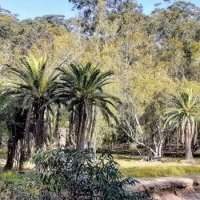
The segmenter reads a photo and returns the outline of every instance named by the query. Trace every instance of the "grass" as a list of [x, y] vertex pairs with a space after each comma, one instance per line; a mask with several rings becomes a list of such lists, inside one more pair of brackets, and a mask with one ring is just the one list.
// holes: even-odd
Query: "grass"
[[[122, 174], [126, 176], [140, 178], [146, 178], [174, 176], [181, 176], [200, 175], [200, 159], [195, 159], [195, 163], [189, 163], [183, 162], [181, 158], [166, 158], [160, 162], [151, 162], [141, 161], [141, 158], [122, 155], [114, 155], [114, 157], [115, 161], [119, 164]], [[36, 181], [34, 173], [29, 171], [24, 174], [21, 174], [13, 171], [11, 172], [0, 172], [0, 182], [5, 182], [3, 183], [24, 187], [28, 185], [28, 189], [33, 190], [34, 190], [34, 185], [36, 185], [36, 192], [38, 184], [34, 182]], [[5, 152], [2, 152], [2, 155], [5, 155]], [[0, 154], [1, 156], [1, 151]]]
[[1, 172], [0, 175], [0, 184], [5, 184], [3, 185], [9, 186], [16, 189], [16, 188], [20, 190], [26, 191], [26, 192], [31, 194], [35, 196], [36, 195], [38, 195], [41, 188], [41, 185], [36, 176], [33, 172], [20, 173], [13, 171], [10, 171], [6, 172]]
[[121, 167], [121, 170], [124, 175], [127, 176], [140, 178], [155, 177], [159, 177], [178, 176], [184, 176], [200, 174], [200, 166], [166, 166], [159, 165], [155, 166], [151, 166], [135, 167], [125, 168]]
[[119, 165], [123, 175], [131, 177], [142, 178], [164, 177], [171, 176], [185, 176], [196, 175], [200, 175], [200, 161], [197, 159], [195, 163], [190, 163], [182, 162], [181, 159], [166, 159], [162, 162], [149, 162], [138, 160], [138, 158], [129, 157], [125, 156], [114, 156], [116, 161]]
[[5, 187], [7, 188], [8, 187], [17, 191], [24, 191], [34, 196], [39, 194], [40, 189], [43, 187], [37, 176], [33, 170], [29, 170], [33, 168], [31, 168], [27, 170], [23, 173], [20, 173], [16, 171], [8, 171], [4, 172], [3, 169], [2, 169], [5, 164], [7, 154], [6, 149], [0, 149], [0, 190]]
[[21, 175], [15, 172], [9, 171], [7, 172], [2, 172], [0, 175], [0, 181], [1, 181], [7, 184], [13, 184], [20, 185], [24, 183], [25, 181], [25, 176], [23, 175]]

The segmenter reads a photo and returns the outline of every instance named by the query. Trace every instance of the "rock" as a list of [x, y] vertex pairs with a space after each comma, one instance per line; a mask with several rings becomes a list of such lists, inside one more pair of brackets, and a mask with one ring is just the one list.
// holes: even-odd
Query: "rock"
[[189, 178], [174, 178], [168, 177], [170, 178], [159, 178], [151, 180], [142, 180], [137, 184], [134, 186], [128, 188], [129, 191], [138, 192], [142, 192], [147, 191], [145, 192], [155, 193], [161, 191], [172, 190], [172, 191], [180, 189], [189, 189], [193, 188], [193, 179]]
[[200, 176], [194, 176], [196, 177], [191, 177], [193, 180], [193, 184], [196, 188], [196, 186], [200, 186]]
[[158, 195], [160, 194], [155, 194], [152, 196], [153, 200], [183, 200], [182, 197], [180, 197], [174, 194], [168, 193], [164, 193], [162, 194]]
[[200, 200], [200, 176], [196, 176], [192, 177], [193, 176], [186, 178], [173, 177], [159, 178], [148, 180], [140, 180], [136, 185], [131, 187], [131, 186], [127, 187], [129, 192], [145, 192], [150, 195], [151, 195], [153, 200]]

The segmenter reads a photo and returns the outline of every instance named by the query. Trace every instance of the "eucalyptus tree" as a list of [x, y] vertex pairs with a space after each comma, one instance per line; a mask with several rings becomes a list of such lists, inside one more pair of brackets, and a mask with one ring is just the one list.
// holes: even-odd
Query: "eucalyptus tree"
[[148, 20], [148, 24], [147, 28], [149, 32], [154, 38], [158, 53], [158, 57], [161, 61], [168, 62], [168, 74], [173, 78], [177, 79], [199, 80], [200, 75], [199, 74], [198, 65], [199, 67], [199, 61], [196, 57], [196, 52], [199, 51], [196, 47], [199, 43], [200, 39], [199, 36], [200, 28], [200, 8], [194, 4], [190, 2], [184, 1], [174, 1], [165, 9], [156, 9], [152, 14]]
[[89, 63], [85, 65], [78, 65], [72, 64], [67, 68], [62, 67], [58, 69], [59, 71], [59, 80], [57, 84], [57, 95], [61, 101], [67, 105], [70, 114], [69, 125], [69, 134], [71, 138], [71, 143], [75, 145], [77, 149], [82, 150], [86, 148], [90, 148], [93, 140], [94, 142], [94, 131], [97, 113], [97, 109], [99, 110], [105, 119], [109, 122], [111, 117], [116, 120], [113, 110], [117, 108], [116, 107], [119, 99], [105, 92], [105, 88], [110, 82], [111, 77], [113, 73], [111, 71], [103, 72]]
[[30, 136], [29, 132], [31, 123], [33, 126], [33, 135], [35, 140], [35, 144], [37, 149], [42, 148], [45, 142], [46, 138], [44, 127], [45, 123], [45, 116], [47, 111], [51, 111], [51, 107], [52, 101], [56, 87], [55, 81], [57, 77], [55, 73], [48, 69], [48, 62], [46, 56], [41, 57], [37, 57], [30, 54], [29, 56], [21, 60], [21, 65], [16, 67], [10, 66], [9, 69], [12, 79], [10, 83], [6, 86], [4, 90], [4, 94], [16, 99], [21, 103], [22, 110], [27, 110], [26, 126], [24, 131], [27, 138], [27, 142], [29, 145], [29, 136]]
[[185, 156], [187, 160], [193, 159], [192, 148], [192, 142], [195, 135], [196, 128], [199, 115], [200, 104], [199, 103], [198, 97], [193, 95], [191, 90], [187, 92], [182, 92], [178, 95], [176, 96], [172, 96], [172, 98], [169, 106], [165, 114], [165, 120], [166, 118], [165, 125], [167, 125], [173, 127], [180, 130], [184, 139], [185, 147]]
[[[80, 12], [80, 16], [79, 18], [80, 22], [79, 27], [80, 25], [80, 29], [85, 35], [90, 36], [94, 36], [92, 35], [96, 34], [100, 36], [103, 34], [102, 29], [98, 29], [98, 26], [102, 23], [106, 24], [106, 19], [107, 21], [109, 17], [110, 18], [112, 24], [114, 15], [117, 15], [124, 12], [127, 8], [128, 7], [133, 7], [136, 9], [132, 9], [133, 12], [137, 10], [137, 11], [141, 11], [141, 6], [138, 5], [137, 1], [133, 0], [81, 0], [67, 0], [72, 3], [73, 3], [74, 7], [75, 8]], [[105, 16], [102, 19], [102, 15], [107, 15]]]

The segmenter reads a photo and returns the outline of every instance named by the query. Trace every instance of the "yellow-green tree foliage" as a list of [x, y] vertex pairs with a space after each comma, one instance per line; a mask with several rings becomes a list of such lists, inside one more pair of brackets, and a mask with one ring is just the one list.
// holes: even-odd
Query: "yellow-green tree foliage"
[[[129, 4], [123, 5], [115, 8], [115, 13], [107, 9], [109, 0], [99, 0], [96, 5], [92, 4], [92, 10], [95, 20], [91, 22], [91, 18], [85, 19], [79, 18], [71, 20], [64, 20], [65, 24], [50, 21], [45, 18], [21, 21], [12, 16], [4, 15], [0, 15], [0, 64], [8, 64], [14, 62], [30, 51], [40, 54], [44, 53], [48, 55], [51, 61], [51, 66], [56, 67], [64, 61], [68, 63], [74, 62], [81, 63], [91, 62], [99, 66], [103, 70], [113, 70], [115, 74], [113, 78], [113, 84], [109, 86], [108, 90], [118, 96], [124, 101], [131, 96], [139, 114], [142, 115], [146, 107], [152, 103], [156, 94], [163, 93], [169, 93], [176, 94], [179, 89], [192, 88], [195, 94], [199, 94], [200, 90], [200, 29], [200, 25], [198, 8], [186, 2], [176, 2], [168, 8], [156, 11], [148, 16], [144, 15], [133, 1], [116, 1], [120, 6], [120, 2], [129, 2]], [[82, 31], [83, 22], [92, 24], [89, 31], [84, 27], [84, 31]], [[84, 1], [80, 0], [80, 4], [85, 6]]]

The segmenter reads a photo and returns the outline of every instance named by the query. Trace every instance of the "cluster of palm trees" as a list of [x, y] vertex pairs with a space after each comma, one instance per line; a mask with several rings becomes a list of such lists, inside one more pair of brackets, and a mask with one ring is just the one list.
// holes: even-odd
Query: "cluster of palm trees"
[[[89, 148], [95, 148], [95, 137], [94, 132], [97, 113], [101, 113], [105, 120], [109, 122], [111, 118], [118, 121], [114, 113], [119, 103], [119, 99], [105, 92], [105, 88], [110, 82], [113, 73], [109, 71], [103, 72], [97, 67], [89, 63], [84, 65], [76, 64], [72, 64], [65, 66], [61, 66], [53, 70], [49, 68], [47, 56], [40, 57], [36, 57], [31, 54], [29, 56], [21, 60], [20, 65], [15, 67], [11, 66], [8, 67], [8, 73], [10, 76], [10, 80], [1, 91], [1, 103], [4, 102], [1, 106], [0, 114], [1, 120], [6, 120], [7, 126], [11, 133], [8, 143], [8, 155], [5, 169], [11, 169], [16, 155], [17, 144], [20, 148], [19, 168], [22, 169], [24, 161], [30, 157], [32, 147], [37, 150], [42, 149], [47, 142], [49, 134], [46, 125], [50, 119], [49, 115], [54, 115], [54, 111], [57, 110], [56, 130], [58, 126], [60, 107], [64, 108], [68, 113], [67, 121], [69, 125], [69, 136], [67, 145], [79, 150], [83, 150]], [[177, 96], [172, 96], [170, 103], [165, 114], [165, 126], [173, 127], [177, 132], [181, 133], [182, 140], [185, 145], [185, 149], [186, 159], [192, 159], [192, 142], [194, 142], [198, 132], [197, 128], [198, 124], [199, 108], [199, 100], [190, 91], [181, 93]]]
[[63, 106], [69, 112], [69, 140], [72, 147], [82, 151], [87, 148], [91, 148], [94, 140], [94, 131], [97, 112], [101, 112], [103, 116], [108, 122], [110, 118], [115, 118], [113, 112], [119, 102], [118, 98], [108, 94], [104, 91], [105, 86], [109, 84], [113, 72], [103, 72], [98, 68], [89, 63], [85, 65], [75, 64], [71, 64], [67, 66], [61, 66], [52, 71], [48, 67], [48, 61], [47, 56], [39, 57], [30, 54], [29, 56], [21, 60], [21, 65], [14, 67], [10, 66], [8, 69], [10, 75], [11, 83], [6, 84], [2, 91], [2, 96], [11, 99], [10, 107], [11, 106], [15, 105], [13, 110], [16, 114], [12, 119], [10, 125], [12, 133], [8, 143], [8, 158], [5, 168], [10, 170], [13, 166], [13, 162], [15, 155], [17, 143], [20, 142], [20, 157], [19, 168], [23, 168], [24, 161], [30, 156], [31, 150], [31, 138], [33, 138], [34, 144], [36, 150], [43, 148], [48, 136], [45, 125], [47, 120], [49, 119], [49, 115], [54, 114], [54, 108]]

